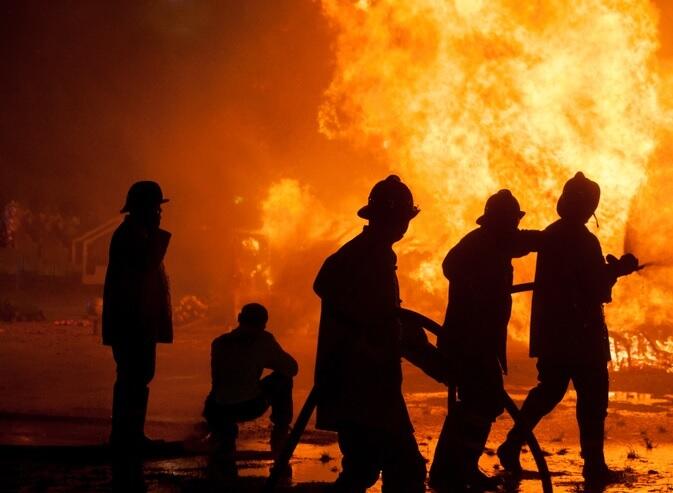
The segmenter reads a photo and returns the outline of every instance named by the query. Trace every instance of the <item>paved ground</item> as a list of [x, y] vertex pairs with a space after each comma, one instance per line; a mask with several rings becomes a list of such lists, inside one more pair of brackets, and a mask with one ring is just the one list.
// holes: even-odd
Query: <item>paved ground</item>
[[[51, 324], [0, 324], [0, 444], [49, 445], [88, 445], [104, 443], [108, 434], [110, 391], [114, 375], [110, 354], [85, 327], [56, 327]], [[626, 470], [625, 482], [607, 488], [606, 492], [673, 492], [673, 379], [667, 374], [638, 374], [628, 378], [616, 374], [614, 389], [639, 389], [640, 393], [623, 391], [613, 393], [607, 423], [607, 456], [610, 466]], [[157, 377], [152, 386], [148, 431], [153, 436], [168, 439], [189, 439], [196, 443], [204, 434], [198, 425], [203, 398], [208, 390], [208, 356], [210, 339], [221, 330], [207, 326], [193, 326], [179, 331], [175, 345], [160, 347]], [[239, 479], [232, 484], [209, 473], [207, 455], [148, 461], [143, 468], [148, 489], [155, 492], [258, 491], [271, 463], [263, 453], [267, 448], [267, 421], [263, 419], [242, 428], [239, 449], [247, 452], [238, 463]], [[80, 460], [35, 460], [0, 454], [0, 491], [52, 492], [110, 491], [112, 476], [109, 464], [88, 458]], [[581, 492], [581, 464], [574, 413], [574, 393], [569, 392], [562, 404], [537, 428], [538, 439], [548, 454], [549, 467], [553, 471], [556, 491]], [[320, 491], [338, 475], [340, 455], [333, 435], [312, 433], [308, 442], [301, 444], [293, 461], [293, 480], [286, 488], [292, 491]], [[445, 393], [405, 365], [407, 399], [422, 453], [431, 460], [445, 411]], [[508, 387], [515, 400], [520, 400], [535, 380], [530, 360], [513, 358]], [[489, 445], [491, 450], [497, 447], [512, 422], [504, 416], [495, 424]], [[307, 392], [311, 371], [305, 364], [297, 383], [295, 399], [299, 406]], [[509, 490], [529, 493], [541, 491], [533, 473]], [[491, 451], [482, 458], [481, 467], [489, 473], [499, 473], [498, 464]], [[529, 454], [524, 454], [524, 466], [532, 472], [534, 464]]]

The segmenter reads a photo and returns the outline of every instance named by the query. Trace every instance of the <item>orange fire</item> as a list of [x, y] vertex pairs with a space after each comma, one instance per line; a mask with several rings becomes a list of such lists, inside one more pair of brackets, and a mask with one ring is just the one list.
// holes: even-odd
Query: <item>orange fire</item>
[[[411, 187], [423, 212], [414, 222], [408, 239], [399, 244], [401, 272], [412, 272], [402, 285], [407, 301], [441, 314], [447, 286], [441, 274], [441, 261], [449, 247], [472, 228], [487, 196], [502, 188], [510, 188], [528, 213], [521, 227], [542, 228], [556, 218], [555, 203], [564, 182], [579, 169], [602, 185], [602, 198], [597, 223], [589, 224], [609, 253], [621, 254], [631, 229], [641, 233], [635, 254], [645, 255], [652, 240], [643, 237], [634, 209], [634, 198], [648, 187], [665, 186], [648, 182], [648, 177], [661, 163], [662, 140], [673, 119], [663, 80], [671, 81], [655, 59], [658, 47], [657, 10], [646, 0], [589, 0], [567, 1], [461, 0], [322, 0], [323, 10], [335, 30], [336, 69], [319, 114], [320, 129], [325, 135], [377, 151]], [[617, 367], [650, 363], [673, 353], [670, 320], [673, 313], [673, 286], [662, 280], [671, 273], [664, 267], [620, 282], [606, 315], [615, 336], [613, 343]], [[277, 245], [289, 241], [301, 226], [303, 242], [347, 234], [349, 226], [339, 220], [325, 221], [335, 215], [298, 182], [286, 179], [273, 186], [264, 208], [265, 231]], [[511, 328], [514, 337], [526, 338], [530, 297], [518, 296]], [[515, 264], [519, 281], [533, 279], [533, 256]], [[305, 203], [311, 203], [311, 216], [302, 214]], [[277, 218], [279, 208], [290, 212]], [[306, 217], [321, 218], [305, 223]]]

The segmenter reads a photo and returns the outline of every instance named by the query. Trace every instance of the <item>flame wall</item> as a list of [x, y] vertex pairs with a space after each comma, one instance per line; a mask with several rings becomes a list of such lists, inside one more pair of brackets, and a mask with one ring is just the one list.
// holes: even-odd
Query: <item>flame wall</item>
[[[555, 203], [564, 182], [578, 170], [600, 183], [603, 197], [591, 229], [598, 235], [606, 252], [621, 254], [625, 248], [659, 265], [620, 283], [607, 314], [615, 335], [614, 350], [618, 365], [654, 364], [667, 358], [673, 346], [669, 321], [673, 311], [666, 245], [671, 236], [646, 233], [653, 224], [642, 216], [653, 203], [670, 202], [664, 191], [672, 176], [664, 176], [667, 130], [671, 122], [670, 77], [655, 57], [659, 48], [658, 10], [647, 0], [600, 0], [519, 2], [514, 0], [417, 0], [353, 1], [323, 0], [321, 5], [335, 32], [336, 68], [319, 112], [320, 130], [326, 135], [373, 151], [411, 186], [422, 211], [398, 249], [406, 301], [439, 315], [445, 301], [446, 283], [441, 274], [441, 261], [449, 247], [472, 228], [487, 196], [502, 188], [510, 188], [528, 213], [521, 227], [542, 228], [556, 218]], [[527, 335], [529, 298], [521, 297], [516, 304], [511, 332], [524, 341]], [[533, 258], [515, 263], [519, 281], [533, 277]], [[286, 222], [276, 221], [267, 213], [267, 231], [281, 240]], [[329, 237], [334, 230], [302, 226], [316, 237]], [[670, 216], [662, 212], [656, 216], [670, 225]], [[275, 236], [270, 223], [277, 223], [281, 231]], [[275, 201], [273, 189], [266, 203]], [[296, 183], [295, 194], [304, 189]]]
[[[633, 251], [652, 267], [620, 283], [608, 311], [617, 352], [632, 364], [661, 364], [671, 352], [673, 275], [669, 243], [673, 233], [670, 156], [673, 73], [673, 3], [669, 0], [487, 1], [388, 1], [202, 0], [198, 2], [128, 2], [124, 5], [77, 0], [70, 2], [9, 2], [0, 23], [0, 66], [4, 69], [0, 84], [0, 205], [13, 200], [36, 210], [54, 209], [78, 216], [91, 228], [117, 214], [129, 183], [146, 177], [158, 180], [171, 200], [164, 210], [165, 226], [175, 233], [167, 263], [176, 295], [192, 293], [227, 306], [226, 323], [233, 323], [235, 307], [254, 298], [270, 305], [272, 328], [292, 350], [303, 351], [306, 363], [313, 361], [319, 302], [310, 285], [323, 259], [363, 225], [355, 215], [375, 181], [395, 171], [411, 185], [422, 211], [397, 249], [404, 302], [441, 320], [446, 301], [446, 283], [438, 269], [445, 252], [473, 226], [487, 196], [503, 186], [511, 188], [528, 212], [523, 227], [542, 227], [555, 217], [554, 206], [562, 182], [580, 168], [602, 184], [604, 195], [599, 211], [600, 229], [589, 223], [609, 252]], [[512, 333], [525, 343], [529, 307], [526, 295], [518, 295]], [[518, 281], [531, 280], [533, 257], [516, 263]]]

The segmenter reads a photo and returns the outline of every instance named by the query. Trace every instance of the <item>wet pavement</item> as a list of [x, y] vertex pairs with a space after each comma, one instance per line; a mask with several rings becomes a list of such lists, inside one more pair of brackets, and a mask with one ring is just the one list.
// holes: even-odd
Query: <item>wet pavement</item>
[[[7, 450], [0, 454], [0, 492], [82, 492], [111, 490], [113, 471], [99, 450], [108, 437], [111, 388], [114, 380], [114, 367], [110, 351], [81, 327], [55, 327], [51, 324], [0, 324], [0, 453], [3, 445], [22, 445], [27, 447], [62, 446], [76, 447], [80, 451], [74, 454], [20, 455]], [[627, 471], [624, 482], [607, 488], [605, 492], [673, 492], [673, 374], [641, 371], [633, 373], [612, 372], [613, 389], [637, 389], [641, 392], [612, 392], [607, 423], [606, 453], [609, 466]], [[209, 341], [223, 330], [206, 324], [176, 331], [176, 344], [159, 346], [157, 377], [152, 381], [147, 435], [168, 440], [185, 440], [196, 447], [205, 432], [197, 424], [209, 386]], [[222, 483], [208, 466], [208, 455], [202, 452], [185, 457], [149, 460], [144, 463], [143, 474], [149, 491], [165, 493], [212, 491], [259, 491], [271, 465], [268, 453], [268, 420], [264, 418], [241, 428], [239, 443], [238, 481]], [[575, 394], [569, 391], [565, 399], [536, 429], [537, 438], [546, 452], [556, 492], [582, 492], [577, 426], [575, 422]], [[431, 460], [446, 411], [446, 393], [405, 363], [405, 387], [409, 409], [423, 456]], [[321, 491], [340, 471], [340, 454], [333, 434], [312, 432], [305, 436], [292, 461], [293, 475], [288, 491]], [[506, 387], [519, 404], [535, 381], [535, 366], [525, 353], [513, 354]], [[505, 415], [495, 423], [481, 467], [490, 474], [500, 473], [494, 451], [513, 422]], [[306, 362], [295, 384], [296, 410], [304, 402], [313, 368]], [[530, 493], [542, 491], [533, 472], [509, 490]], [[523, 453], [523, 466], [530, 471], [536, 470], [530, 453]], [[313, 361], [312, 349], [306, 349], [302, 361]], [[380, 492], [380, 483], [370, 491]]]
[[[610, 466], [624, 471], [624, 481], [606, 488], [606, 493], [629, 492], [673, 492], [673, 395], [655, 395], [631, 393], [613, 393], [607, 423], [606, 457]], [[149, 492], [260, 491], [271, 464], [268, 454], [268, 421], [263, 418], [242, 427], [239, 440], [238, 480], [233, 481], [208, 467], [208, 456], [202, 442], [204, 431], [201, 426], [186, 422], [149, 422], [148, 433], [168, 439], [187, 438], [190, 456], [146, 461], [142, 472]], [[32, 459], [4, 453], [0, 462], [3, 481], [0, 491], [47, 491], [52, 492], [111, 491], [112, 471], [108, 463], [94, 460], [92, 456], [69, 460], [62, 457]], [[0, 443], [38, 447], [46, 444], [79, 445], [103, 443], [107, 432], [107, 421], [102, 419], [48, 418], [5, 415], [0, 418]], [[536, 428], [536, 435], [546, 453], [556, 492], [583, 492], [577, 432], [574, 416], [575, 394], [569, 391], [564, 402]], [[309, 430], [292, 459], [292, 479], [279, 491], [324, 491], [326, 484], [336, 479], [340, 466], [340, 455], [333, 434]], [[445, 393], [408, 393], [407, 399], [421, 451], [427, 459], [431, 459], [445, 412]], [[490, 474], [501, 474], [499, 464], [493, 452], [511, 425], [511, 419], [503, 415], [495, 425], [480, 467]], [[521, 483], [507, 485], [506, 491], [525, 493], [542, 491], [531, 455], [526, 450], [521, 457], [526, 472]], [[514, 400], [520, 401], [524, 396], [524, 388], [511, 391]], [[380, 483], [369, 491], [380, 492]]]

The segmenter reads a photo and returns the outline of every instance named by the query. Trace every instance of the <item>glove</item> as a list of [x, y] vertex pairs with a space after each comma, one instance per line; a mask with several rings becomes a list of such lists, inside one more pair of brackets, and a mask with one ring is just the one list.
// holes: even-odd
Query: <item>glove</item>
[[619, 276], [625, 276], [637, 271], [640, 270], [639, 260], [631, 252], [623, 255], [618, 259], [612, 255], [608, 255], [606, 258], [608, 264], [613, 268], [616, 275]]

